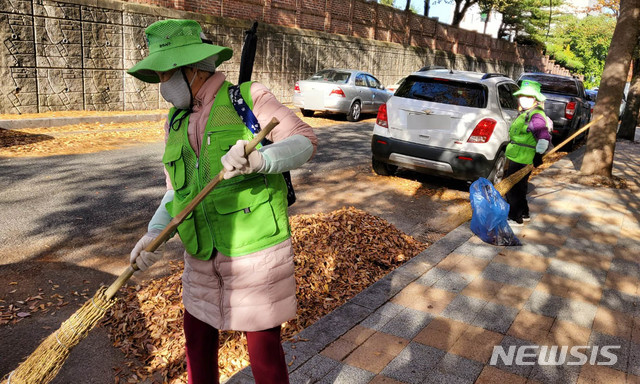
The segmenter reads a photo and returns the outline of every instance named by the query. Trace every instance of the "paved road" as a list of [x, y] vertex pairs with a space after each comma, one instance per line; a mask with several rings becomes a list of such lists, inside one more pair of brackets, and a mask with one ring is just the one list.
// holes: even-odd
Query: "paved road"
[[[46, 157], [40, 158], [10, 158], [0, 159], [0, 182], [3, 187], [0, 191], [0, 220], [3, 224], [0, 228], [0, 263], [5, 264], [36, 259], [54, 249], [66, 248], [65, 244], [73, 243], [78, 246], [70, 252], [57, 255], [69, 262], [79, 262], [85, 257], [88, 245], [86, 240], [97, 237], [107, 228], [117, 226], [131, 230], [131, 222], [143, 222], [150, 217], [164, 191], [164, 177], [161, 168], [162, 143], [84, 155]], [[370, 153], [369, 142], [372, 123], [341, 124], [317, 130], [322, 144], [315, 159], [294, 173], [294, 178], [299, 179], [310, 173], [319, 174], [368, 164]], [[23, 248], [28, 252], [14, 252]]]

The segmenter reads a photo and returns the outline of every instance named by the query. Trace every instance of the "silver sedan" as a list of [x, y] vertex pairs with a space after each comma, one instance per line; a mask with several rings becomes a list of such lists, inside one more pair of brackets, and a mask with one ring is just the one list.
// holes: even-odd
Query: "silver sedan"
[[293, 98], [293, 105], [301, 109], [303, 116], [309, 117], [313, 115], [315, 111], [319, 111], [346, 114], [348, 121], [358, 121], [362, 113], [376, 113], [381, 105], [385, 103], [392, 94], [370, 73], [356, 70], [344, 69], [325, 69], [316, 73], [307, 80], [296, 81]]

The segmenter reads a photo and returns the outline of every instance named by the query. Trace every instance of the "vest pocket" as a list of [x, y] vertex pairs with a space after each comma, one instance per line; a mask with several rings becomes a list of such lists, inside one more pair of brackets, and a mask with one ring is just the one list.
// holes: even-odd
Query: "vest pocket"
[[535, 149], [524, 147], [510, 142], [507, 146], [505, 154], [508, 159], [515, 162], [522, 164], [532, 164], [535, 153]]
[[216, 246], [221, 250], [227, 250], [231, 253], [242, 252], [241, 248], [251, 245], [274, 235], [277, 231], [276, 219], [270, 203], [270, 194], [262, 176], [242, 182], [236, 186], [230, 186], [213, 192], [213, 202], [219, 218], [213, 228], [216, 235]]
[[[193, 211], [189, 213], [178, 227], [177, 231], [185, 249], [189, 254], [195, 257], [199, 251], [199, 247], [197, 237], [197, 232], [194, 214]], [[177, 201], [175, 199], [167, 205], [167, 207], [173, 218], [186, 207], [195, 195], [193, 195], [183, 200]]]
[[172, 145], [165, 148], [162, 160], [169, 175], [174, 190], [179, 190], [185, 186], [186, 176], [185, 172], [186, 172], [184, 160], [182, 156], [182, 145]]
[[187, 253], [195, 257], [198, 253], [199, 249], [196, 233], [195, 220], [193, 216], [193, 212], [191, 212], [185, 219], [178, 228], [178, 233]]

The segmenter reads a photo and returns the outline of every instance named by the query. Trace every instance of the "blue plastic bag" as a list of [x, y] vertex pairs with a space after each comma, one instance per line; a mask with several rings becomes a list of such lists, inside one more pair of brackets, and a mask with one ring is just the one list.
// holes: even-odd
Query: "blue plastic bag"
[[514, 234], [507, 221], [509, 209], [509, 205], [495, 188], [491, 182], [484, 178], [480, 178], [470, 185], [470, 199], [472, 210], [472, 217], [470, 225], [472, 232], [489, 244], [509, 246], [522, 245]]

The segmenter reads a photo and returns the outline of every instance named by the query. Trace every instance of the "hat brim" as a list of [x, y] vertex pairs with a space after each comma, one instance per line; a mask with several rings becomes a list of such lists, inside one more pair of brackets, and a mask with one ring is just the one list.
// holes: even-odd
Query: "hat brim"
[[537, 100], [542, 102], [546, 100], [546, 97], [540, 93], [535, 91], [535, 90], [528, 89], [524, 88], [526, 89], [521, 89], [517, 91], [512, 95], [517, 96], [528, 96], [536, 98]]
[[203, 43], [197, 43], [164, 50], [153, 53], [143, 59], [126, 72], [142, 81], [149, 83], [158, 83], [160, 80], [156, 72], [164, 72], [176, 68], [196, 63], [214, 55], [218, 55], [216, 66], [231, 58], [233, 53], [230, 48]]

